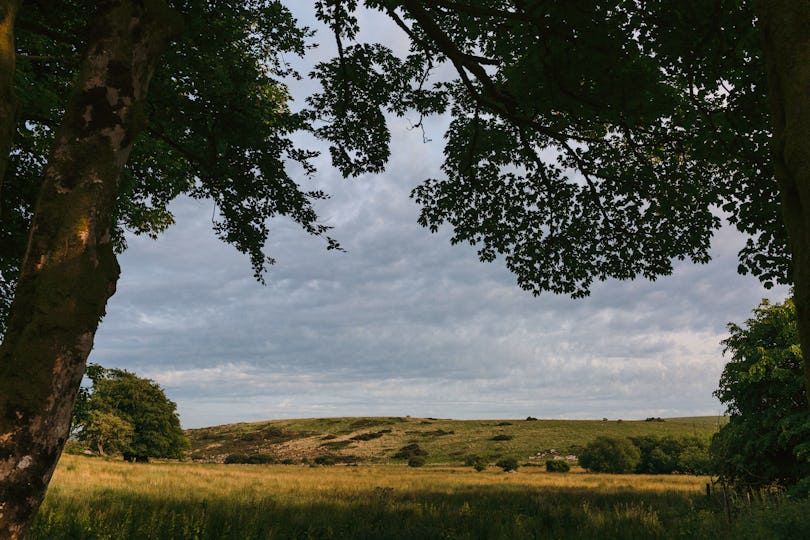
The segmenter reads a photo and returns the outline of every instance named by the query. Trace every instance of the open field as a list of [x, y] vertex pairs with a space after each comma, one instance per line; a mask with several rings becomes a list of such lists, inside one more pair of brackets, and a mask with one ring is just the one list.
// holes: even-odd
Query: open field
[[[202, 461], [222, 462], [229, 454], [268, 454], [279, 461], [288, 460], [299, 462], [304, 458], [311, 460], [320, 455], [331, 455], [349, 461], [376, 463], [390, 462], [397, 451], [406, 444], [417, 444], [428, 452], [427, 461], [432, 464], [461, 464], [468, 455], [479, 455], [494, 461], [503, 456], [511, 456], [527, 462], [535, 454], [553, 449], [562, 454], [573, 453], [599, 435], [622, 436], [658, 435], [710, 437], [724, 421], [724, 417], [698, 417], [667, 419], [661, 422], [618, 420], [453, 420], [430, 418], [390, 417], [362, 417], [283, 420], [234, 424], [187, 430], [192, 446], [191, 459]], [[497, 437], [505, 440], [492, 440]]]
[[507, 475], [494, 467], [478, 474], [471, 468], [432, 466], [416, 469], [400, 465], [375, 465], [316, 467], [296, 465], [229, 465], [190, 463], [135, 464], [76, 456], [63, 456], [31, 536], [35, 539], [266, 539], [319, 538], [417, 539], [656, 538], [806, 538], [808, 506], [782, 505], [778, 518], [726, 523], [719, 498], [705, 496], [705, 477], [588, 474], [579, 470], [566, 474], [552, 474], [531, 466]]

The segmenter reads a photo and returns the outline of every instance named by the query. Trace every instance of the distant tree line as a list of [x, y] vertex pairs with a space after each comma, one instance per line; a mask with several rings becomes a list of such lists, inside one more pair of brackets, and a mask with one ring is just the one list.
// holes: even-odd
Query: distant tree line
[[709, 450], [709, 440], [694, 436], [680, 437], [647, 435], [626, 438], [603, 436], [598, 437], [584, 448], [578, 457], [579, 465], [592, 472], [618, 473], [663, 474], [679, 473], [688, 474], [708, 474], [712, 471]]

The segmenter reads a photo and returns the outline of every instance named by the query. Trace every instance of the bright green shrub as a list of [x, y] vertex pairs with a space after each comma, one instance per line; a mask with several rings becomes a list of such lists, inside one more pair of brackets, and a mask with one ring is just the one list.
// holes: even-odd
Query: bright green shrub
[[593, 472], [622, 473], [630, 473], [634, 471], [640, 462], [641, 452], [628, 438], [619, 438], [604, 436], [599, 436], [582, 450], [578, 458], [580, 465], [586, 469]]
[[724, 368], [716, 395], [727, 407], [729, 421], [712, 439], [711, 450], [719, 475], [730, 482], [744, 488], [759, 488], [774, 485], [789, 488], [810, 477], [810, 413], [807, 403], [802, 353], [799, 342], [794, 302], [789, 299], [781, 304], [771, 304], [764, 300], [743, 327], [729, 323], [730, 337], [722, 342], [732, 358]]

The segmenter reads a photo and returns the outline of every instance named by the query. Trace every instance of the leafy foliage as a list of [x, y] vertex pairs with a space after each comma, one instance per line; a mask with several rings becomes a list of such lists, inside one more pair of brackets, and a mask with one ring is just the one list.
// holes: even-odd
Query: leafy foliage
[[559, 460], [551, 459], [546, 461], [546, 472], [570, 472], [570, 466], [565, 460]]
[[[155, 237], [175, 222], [167, 205], [181, 194], [212, 201], [215, 210], [212, 227], [219, 237], [250, 257], [255, 276], [260, 279], [272, 259], [263, 253], [272, 217], [287, 216], [312, 235], [325, 236], [329, 227], [319, 224], [311, 202], [327, 196], [322, 192], [305, 189], [288, 174], [289, 162], [299, 162], [306, 175], [314, 171], [308, 161], [315, 153], [294, 147], [290, 134], [307, 128], [307, 116], [291, 112], [288, 105], [290, 97], [282, 78], [296, 76], [284, 59], [286, 55], [303, 55], [309, 30], [300, 26], [280, 1], [176, 0], [171, 3], [184, 14], [184, 32], [170, 47], [153, 77], [149, 91], [147, 128], [135, 145], [120, 181], [115, 238], [119, 251], [125, 248], [123, 230]], [[63, 0], [56, 3], [36, 0], [26, 3], [17, 24], [18, 65], [15, 84], [19, 98], [19, 121], [7, 173], [0, 183], [0, 331], [2, 335], [48, 153], [74, 79], [87, 30], [100, 4], [86, 0]], [[327, 248], [338, 248], [337, 242], [327, 237]]]
[[641, 452], [630, 439], [626, 438], [600, 436], [586, 446], [578, 456], [579, 463], [584, 468], [592, 472], [623, 473], [630, 473], [634, 471], [641, 461]]
[[111, 453], [127, 451], [134, 435], [134, 426], [113, 412], [107, 412], [96, 410], [90, 410], [85, 421], [80, 436], [81, 440], [87, 441], [95, 447], [100, 455]]
[[519, 467], [518, 460], [514, 457], [507, 457], [503, 458], [496, 462], [496, 466], [500, 468], [505, 472], [516, 471]]
[[646, 474], [669, 474], [673, 473], [708, 474], [710, 470], [708, 440], [693, 436], [677, 438], [670, 436], [661, 437], [652, 435], [646, 436], [630, 437], [631, 442], [640, 450], [640, 461], [634, 472]]
[[731, 359], [724, 368], [716, 395], [727, 408], [729, 422], [713, 437], [712, 450], [721, 476], [738, 485], [753, 488], [775, 485], [784, 487], [791, 486], [810, 476], [810, 412], [807, 408], [802, 357], [797, 331], [795, 307], [791, 299], [773, 305], [765, 299], [754, 311], [754, 316], [742, 326], [729, 323], [730, 336], [722, 342]]
[[[750, 238], [740, 254], [740, 272], [752, 272], [769, 285], [790, 280], [786, 235], [778, 210], [777, 188], [768, 156], [769, 128], [764, 69], [750, 1], [715, 0], [709, 9], [701, 0], [657, 0], [649, 2], [463, 2], [364, 0], [318, 0], [315, 14], [335, 32], [339, 57], [319, 64], [310, 75], [321, 82], [321, 90], [307, 99], [308, 111], [292, 112], [283, 78], [297, 76], [283, 58], [305, 53], [310, 32], [298, 24], [280, 1], [176, 0], [171, 4], [185, 15], [186, 30], [168, 51], [150, 86], [148, 130], [135, 145], [121, 182], [116, 239], [123, 250], [123, 230], [156, 236], [174, 221], [167, 204], [181, 194], [213, 201], [215, 234], [249, 256], [258, 279], [272, 260], [263, 252], [271, 217], [288, 216], [314, 235], [325, 236], [311, 203], [326, 194], [304, 189], [287, 173], [286, 162], [297, 160], [308, 174], [314, 152], [293, 146], [291, 134], [303, 129], [328, 142], [333, 163], [346, 177], [382, 171], [390, 154], [389, 117], [451, 113], [442, 176], [426, 180], [411, 195], [422, 207], [419, 223], [435, 231], [445, 222], [454, 227], [453, 241], [474, 244], [483, 262], [502, 258], [523, 289], [586, 296], [594, 280], [650, 278], [671, 273], [673, 258], [707, 262], [711, 235], [721, 224], [716, 208]], [[18, 25], [20, 121], [0, 203], [0, 322], [5, 318], [47, 152], [74, 76], [88, 21], [98, 6], [87, 0], [63, 0], [55, 10], [51, 2], [27, 1]], [[385, 45], [358, 42], [358, 8], [382, 11], [404, 30], [410, 42], [410, 53], [401, 58]], [[457, 77], [435, 76], [442, 64], [454, 67]], [[339, 247], [327, 236], [328, 248]]]
[[[444, 150], [443, 176], [426, 180], [411, 195], [423, 207], [419, 222], [434, 231], [447, 222], [455, 231], [451, 241], [474, 244], [483, 262], [502, 258], [524, 289], [586, 296], [594, 280], [650, 278], [671, 273], [673, 258], [706, 263], [711, 235], [722, 223], [714, 209], [721, 206], [728, 219], [751, 238], [740, 254], [740, 272], [753, 272], [768, 285], [789, 280], [789, 259], [768, 150], [769, 130], [765, 75], [751, 3], [732, 0], [702, 1], [602, 2], [598, 1], [484, 2], [323, 0], [317, 3], [320, 18], [331, 25], [339, 45], [340, 57], [319, 67], [314, 73], [324, 90], [310, 100], [326, 124], [317, 133], [332, 143], [331, 151], [344, 175], [379, 171], [389, 152], [384, 113], [402, 114], [403, 103], [421, 115], [447, 107], [452, 117]], [[359, 26], [355, 11], [360, 5], [387, 13], [410, 38], [411, 56], [397, 64], [388, 50], [353, 43]], [[451, 80], [430, 78], [441, 63], [452, 65], [458, 77]], [[356, 102], [345, 98], [356, 91], [360, 97]]]
[[115, 450], [122, 452], [127, 459], [143, 461], [151, 457], [180, 458], [190, 445], [180, 426], [175, 404], [166, 397], [162, 389], [153, 381], [139, 377], [125, 370], [103, 368], [92, 364], [87, 372], [92, 382], [92, 388], [83, 390], [77, 399], [78, 406], [74, 412], [74, 424], [77, 428], [77, 437], [88, 442], [101, 452]]

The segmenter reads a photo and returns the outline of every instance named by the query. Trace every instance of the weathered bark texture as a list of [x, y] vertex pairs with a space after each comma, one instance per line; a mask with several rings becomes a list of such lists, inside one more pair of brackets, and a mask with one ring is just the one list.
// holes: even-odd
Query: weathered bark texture
[[[773, 128], [772, 149], [776, 175], [780, 187], [783, 217], [790, 239], [792, 258], [794, 293], [802, 351], [810, 351], [810, 0], [762, 0], [756, 3], [768, 76], [768, 88]], [[810, 404], [810, 356], [805, 352], [804, 368]]]
[[150, 78], [160, 55], [179, 26], [179, 19], [163, 0], [99, 0], [99, 9], [74, 89], [50, 153], [5, 337], [0, 349], [0, 539], [24, 537], [41, 502], [68, 433], [72, 409], [100, 318], [104, 315], [106, 303], [115, 290], [119, 268], [109, 239], [119, 177], [137, 133], [143, 128], [143, 104]]
[[[0, 203], [2, 203], [3, 191], [3, 183], [15, 130], [16, 104], [14, 89], [15, 62], [16, 58], [14, 34], [14, 24], [21, 0], [0, 0]], [[0, 213], [2, 210], [2, 204], [0, 204]]]

